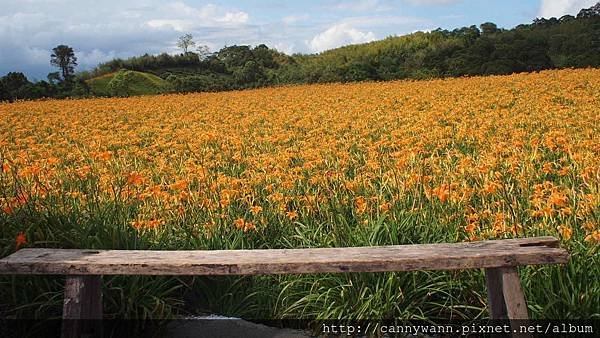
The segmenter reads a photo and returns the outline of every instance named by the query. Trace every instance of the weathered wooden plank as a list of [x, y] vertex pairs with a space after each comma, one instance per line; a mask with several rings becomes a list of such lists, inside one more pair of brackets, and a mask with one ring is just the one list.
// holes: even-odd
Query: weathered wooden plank
[[357, 272], [405, 271], [426, 270], [444, 270], [506, 267], [524, 265], [567, 263], [568, 255], [565, 249], [556, 248], [558, 241], [551, 237], [534, 238], [447, 244], [433, 244], [369, 247], [259, 250], [170, 251], [36, 249], [23, 249], [0, 261], [0, 274], [68, 274], [91, 275], [229, 275], [284, 274]]
[[507, 317], [505, 302], [503, 293], [502, 282], [502, 273], [501, 268], [486, 268], [485, 271], [487, 291], [488, 296], [490, 317], [493, 319], [506, 319]]

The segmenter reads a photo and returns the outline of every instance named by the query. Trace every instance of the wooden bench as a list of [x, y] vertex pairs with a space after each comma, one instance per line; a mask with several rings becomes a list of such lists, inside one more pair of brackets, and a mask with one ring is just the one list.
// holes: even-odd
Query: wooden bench
[[[247, 250], [182, 251], [96, 250], [27, 248], [0, 260], [0, 274], [39, 275], [66, 275], [63, 312], [63, 319], [101, 319], [102, 309], [101, 275], [258, 275], [369, 272], [389, 272], [431, 270], [485, 269], [491, 319], [528, 319], [528, 313], [517, 270], [517, 266], [566, 263], [569, 257], [568, 252], [558, 247], [558, 239], [551, 237], [530, 238], [486, 241], [450, 244], [435, 244], [342, 248]], [[70, 320], [74, 324], [67, 327], [63, 324], [63, 336], [76, 337], [81, 332], [76, 320]]]

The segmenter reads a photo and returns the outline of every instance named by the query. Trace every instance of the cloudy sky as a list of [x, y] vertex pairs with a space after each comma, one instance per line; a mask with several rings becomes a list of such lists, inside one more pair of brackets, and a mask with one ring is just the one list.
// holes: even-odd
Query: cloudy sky
[[49, 63], [50, 50], [58, 44], [67, 44], [74, 48], [79, 59], [79, 70], [87, 69], [115, 57], [126, 57], [146, 53], [177, 52], [176, 43], [177, 37], [185, 33], [192, 33], [197, 43], [207, 45], [214, 51], [226, 45], [264, 43], [286, 53], [308, 53], [317, 52], [347, 44], [365, 42], [381, 38], [440, 27], [449, 29], [490, 21], [508, 29], [520, 23], [530, 23], [534, 17], [548, 17], [575, 14], [583, 7], [589, 7], [599, 0], [340, 0], [303, 0], [299, 1], [239, 0], [212, 1], [190, 0], [0, 0], [0, 75], [13, 71], [21, 71], [33, 79], [43, 79], [52, 69]]

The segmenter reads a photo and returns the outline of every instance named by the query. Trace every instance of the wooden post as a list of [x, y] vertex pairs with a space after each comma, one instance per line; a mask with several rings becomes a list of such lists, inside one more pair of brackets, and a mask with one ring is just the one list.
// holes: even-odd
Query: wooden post
[[488, 298], [489, 302], [489, 307], [490, 317], [493, 319], [507, 319], [507, 314], [502, 287], [502, 276], [501, 272], [499, 268], [489, 268], [485, 269], [486, 281]]
[[530, 337], [530, 334], [521, 334], [520, 329], [521, 325], [525, 325], [529, 319], [527, 310], [527, 306], [522, 289], [518, 273], [517, 267], [508, 267], [504, 268], [485, 268], [490, 315], [493, 320], [507, 319], [511, 321], [511, 328], [513, 331], [512, 337]]
[[101, 326], [102, 310], [101, 275], [69, 275], [66, 280], [64, 296], [62, 329], [61, 336], [64, 338], [78, 338], [83, 336], [90, 337], [100, 337], [102, 334]]

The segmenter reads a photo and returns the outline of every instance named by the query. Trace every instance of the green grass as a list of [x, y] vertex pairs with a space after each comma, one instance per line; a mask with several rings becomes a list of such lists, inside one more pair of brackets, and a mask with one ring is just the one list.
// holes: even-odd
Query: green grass
[[[168, 85], [166, 81], [155, 75], [148, 73], [135, 71], [131, 71], [133, 74], [132, 79], [128, 84], [129, 94], [130, 96], [141, 95], [149, 95], [162, 93]], [[90, 87], [93, 94], [99, 96], [111, 96], [109, 88], [109, 83], [118, 72], [107, 74], [87, 80], [86, 82]]]
[[[108, 318], [169, 318], [184, 314], [215, 313], [252, 319], [361, 319], [438, 320], [452, 318], [470, 319], [487, 318], [487, 300], [483, 272], [477, 269], [453, 272], [367, 273], [232, 277], [206, 277], [104, 276], [104, 310]], [[453, 225], [440, 221], [449, 210], [438, 205], [416, 212], [398, 211], [386, 217], [371, 219], [368, 226], [358, 225], [356, 215], [340, 209], [334, 204], [322, 206], [324, 214], [340, 214], [326, 221], [318, 218], [303, 218], [292, 224], [285, 224], [274, 218], [270, 226], [257, 233], [244, 233], [223, 225], [214, 229], [210, 236], [194, 234], [196, 219], [173, 223], [163, 232], [138, 233], [126, 222], [137, 212], [134, 206], [115, 203], [88, 205], [86, 212], [74, 204], [70, 214], [48, 208], [41, 212], [25, 208], [14, 214], [0, 216], [0, 223], [4, 225], [0, 256], [5, 256], [14, 251], [14, 239], [9, 237], [12, 228], [25, 226], [28, 233], [45, 240], [28, 243], [32, 247], [57, 247], [68, 248], [173, 250], [357, 246], [452, 242], [458, 236]], [[532, 318], [582, 318], [597, 317], [600, 306], [600, 291], [597, 279], [600, 275], [597, 248], [587, 248], [576, 241], [564, 243], [573, 256], [567, 266], [524, 267], [520, 271]], [[60, 316], [64, 277], [4, 276], [0, 278], [0, 302], [6, 305], [4, 316], [22, 318], [44, 318]], [[399, 203], [407, 206], [413, 203], [414, 195]]]

